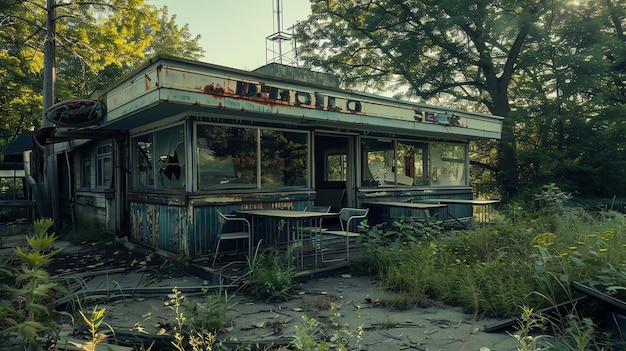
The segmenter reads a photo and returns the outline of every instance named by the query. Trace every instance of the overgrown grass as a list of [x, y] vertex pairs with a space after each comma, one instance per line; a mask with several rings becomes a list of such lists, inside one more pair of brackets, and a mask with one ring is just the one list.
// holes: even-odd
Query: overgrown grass
[[293, 260], [293, 248], [289, 248], [287, 253], [267, 252], [259, 252], [260, 242], [256, 249], [254, 256], [248, 259], [248, 271], [245, 276], [241, 277], [243, 285], [242, 290], [256, 300], [273, 302], [288, 299], [294, 292], [294, 285], [293, 278], [296, 272]]
[[[369, 228], [365, 240], [367, 255], [356, 265], [369, 267], [369, 272], [377, 277], [385, 288], [409, 296], [418, 303], [426, 303], [432, 299], [463, 307], [466, 312], [475, 312], [474, 296], [478, 297], [478, 313], [498, 318], [519, 316], [520, 306], [525, 305], [539, 308], [566, 301], [572, 296], [570, 285], [573, 280], [593, 286], [604, 286], [610, 294], [626, 288], [626, 236], [624, 230], [624, 215], [613, 211], [590, 212], [577, 208], [567, 208], [560, 202], [547, 202], [544, 195], [540, 207], [527, 210], [517, 206], [515, 216], [503, 215], [492, 225], [459, 231], [426, 231], [427, 235], [410, 240], [384, 240], [389, 236], [376, 228]], [[555, 190], [551, 188], [548, 197], [554, 197]]]
[[48, 343], [50, 338], [54, 338], [58, 331], [56, 317], [61, 316], [68, 316], [68, 313], [52, 310], [49, 304], [53, 295], [59, 292], [67, 293], [60, 284], [52, 278], [44, 268], [61, 249], [53, 249], [53, 244], [57, 238], [55, 233], [50, 231], [53, 225], [52, 219], [43, 219], [34, 221], [33, 226], [34, 233], [26, 235], [27, 246], [13, 248], [14, 252], [21, 261], [20, 268], [15, 270], [8, 266], [0, 268], [0, 301], [4, 301], [0, 305], [0, 347], [12, 342], [11, 333], [17, 334], [24, 350], [40, 350], [44, 344]]
[[105, 230], [102, 223], [94, 219], [95, 220], [82, 220], [76, 225], [74, 229], [67, 227], [63, 232], [62, 239], [75, 244], [79, 244], [87, 242], [91, 243], [94, 242], [104, 242], [112, 239], [112, 235]]
[[[362, 260], [354, 265], [375, 276], [384, 288], [392, 292], [389, 296], [406, 296], [405, 301], [416, 304], [426, 304], [434, 300], [461, 307], [467, 312], [498, 318], [518, 317], [525, 305], [525, 313], [572, 300], [574, 294], [570, 284], [575, 281], [594, 287], [608, 294], [626, 300], [626, 238], [624, 214], [608, 210], [590, 211], [577, 207], [564, 206], [571, 196], [560, 192], [554, 185], [548, 185], [535, 198], [535, 202], [524, 206], [517, 204], [504, 208], [492, 225], [456, 231], [443, 231], [420, 224], [421, 236], [401, 223], [395, 223], [395, 230], [390, 234], [375, 227], [365, 227], [366, 233], [363, 239], [367, 253]], [[559, 347], [544, 349], [575, 350], [598, 344], [597, 339], [605, 339], [579, 305], [556, 319], [544, 321], [556, 335], [550, 341]], [[523, 335], [518, 339], [523, 350], [535, 349], [537, 341]], [[401, 232], [414, 233], [407, 237]], [[604, 349], [611, 350], [607, 342]]]

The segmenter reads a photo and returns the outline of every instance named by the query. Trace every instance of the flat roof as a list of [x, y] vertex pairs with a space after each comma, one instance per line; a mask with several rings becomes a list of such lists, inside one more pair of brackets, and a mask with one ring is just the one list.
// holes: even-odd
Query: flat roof
[[381, 96], [277, 77], [168, 56], [158, 56], [149, 60], [100, 96], [107, 106], [107, 115], [99, 128], [107, 130], [128, 130], [172, 116], [187, 113], [202, 116], [217, 116], [304, 125], [308, 128], [315, 127], [343, 128], [356, 130], [406, 134], [437, 138], [497, 139], [501, 137], [502, 117], [437, 106], [414, 103]]

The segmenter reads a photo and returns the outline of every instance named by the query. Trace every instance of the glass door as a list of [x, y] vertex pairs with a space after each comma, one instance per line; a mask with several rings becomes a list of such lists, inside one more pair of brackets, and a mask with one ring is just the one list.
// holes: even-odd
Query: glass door
[[327, 206], [331, 206], [331, 211], [338, 211], [343, 207], [354, 206], [355, 202], [355, 171], [354, 143], [355, 137], [351, 136], [328, 134], [316, 134], [314, 145], [315, 169], [314, 187], [317, 193], [316, 205]]

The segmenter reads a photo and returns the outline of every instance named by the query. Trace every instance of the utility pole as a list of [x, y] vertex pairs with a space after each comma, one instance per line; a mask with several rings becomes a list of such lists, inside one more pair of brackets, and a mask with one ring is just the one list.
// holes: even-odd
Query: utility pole
[[[53, 123], [45, 117], [46, 111], [53, 105], [55, 93], [56, 67], [56, 5], [55, 0], [47, 0], [46, 35], [44, 46], [43, 93], [43, 100], [42, 127], [53, 127]], [[53, 145], [43, 145], [44, 160], [43, 191], [41, 198], [45, 203], [38, 208], [43, 209], [41, 216], [53, 219], [55, 228], [58, 228], [59, 224], [58, 205], [58, 179], [56, 158]]]

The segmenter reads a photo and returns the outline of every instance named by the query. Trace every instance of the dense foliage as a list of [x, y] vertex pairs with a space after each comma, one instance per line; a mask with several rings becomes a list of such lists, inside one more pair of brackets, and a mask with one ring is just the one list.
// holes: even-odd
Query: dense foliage
[[[180, 28], [175, 21], [175, 16], [169, 17], [167, 7], [158, 9], [142, 0], [104, 1], [93, 1], [57, 2], [54, 9], [56, 29], [56, 53], [57, 79], [55, 89], [55, 102], [73, 98], [88, 98], [97, 91], [104, 89], [142, 62], [149, 56], [157, 54], [174, 54], [192, 59], [199, 59], [204, 52], [198, 43], [200, 36], [193, 36], [189, 33], [187, 24]], [[14, 135], [40, 127], [42, 119], [42, 101], [43, 81], [42, 72], [44, 61], [43, 44], [46, 39], [47, 2], [43, 0], [31, 1], [8, 0], [0, 2], [0, 117], [0, 135]]]
[[554, 182], [566, 190], [586, 195], [613, 197], [626, 194], [626, 183], [620, 181], [626, 174], [626, 154], [622, 137], [626, 131], [626, 37], [623, 29], [626, 22], [626, 4], [623, 0], [593, 1], [507, 1], [477, 0], [472, 1], [312, 0], [312, 16], [299, 25], [298, 38], [300, 57], [308, 66], [339, 74], [347, 87], [372, 87], [379, 91], [398, 91], [397, 97], [458, 106], [462, 108], [493, 113], [504, 117], [503, 137], [497, 144], [497, 155], [491, 152], [492, 145], [475, 147], [472, 155], [473, 165], [482, 166], [488, 174], [473, 174], [484, 183], [496, 176], [503, 198], [533, 193], [539, 184]]
[[626, 284], [624, 215], [611, 211], [592, 212], [568, 205], [572, 196], [551, 185], [547, 185], [535, 196], [533, 202], [502, 208], [500, 215], [493, 225], [455, 231], [440, 231], [435, 223], [395, 223], [395, 231], [383, 232], [375, 227], [368, 228], [363, 238], [367, 253], [357, 267], [369, 267], [369, 273], [375, 275], [386, 288], [413, 298], [402, 303], [419, 304], [437, 300], [462, 307], [469, 313], [475, 312], [500, 318], [518, 317], [522, 305], [537, 309], [568, 301], [576, 295], [571, 286], [574, 281], [595, 287], [611, 295], [626, 298], [621, 291]]
[[[496, 182], [504, 199], [533, 194], [539, 184], [556, 183], [563, 189], [584, 196], [618, 197], [626, 193], [626, 155], [623, 136], [626, 132], [626, 36], [626, 3], [622, 0], [593, 1], [589, 0], [526, 1], [460, 0], [439, 1], [357, 0], [311, 0], [312, 13], [308, 20], [299, 24], [297, 38], [299, 58], [307, 66], [339, 74], [347, 88], [368, 88], [377, 93], [395, 91], [398, 97], [492, 113], [504, 117], [503, 138], [497, 142], [475, 144], [472, 149], [473, 179], [482, 185]], [[186, 26], [177, 26], [175, 14], [170, 17], [166, 7], [158, 9], [142, 0], [56, 2], [57, 68], [56, 101], [89, 96], [106, 87], [152, 54], [169, 53], [197, 60], [204, 52]], [[14, 135], [41, 125], [43, 46], [46, 35], [46, 0], [0, 2], [0, 135]]]

